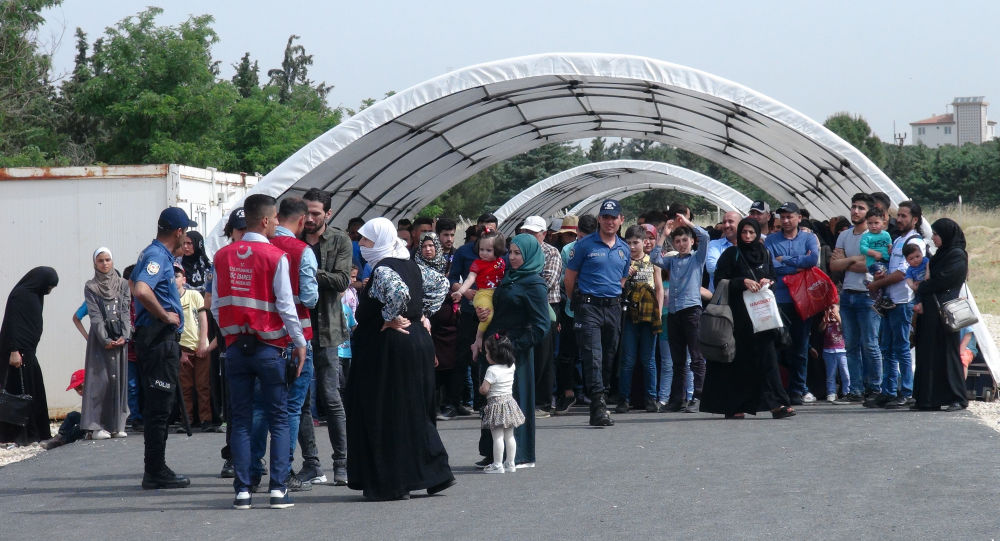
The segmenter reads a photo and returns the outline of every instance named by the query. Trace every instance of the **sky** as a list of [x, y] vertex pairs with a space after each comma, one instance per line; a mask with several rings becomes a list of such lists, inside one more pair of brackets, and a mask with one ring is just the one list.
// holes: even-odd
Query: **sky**
[[[985, 96], [988, 102], [1000, 101], [1000, 44], [997, 39], [1000, 5], [999, 1], [778, 1], [726, 2], [710, 0], [678, 2], [633, 0], [629, 2], [510, 0], [503, 2], [421, 2], [385, 0], [379, 2], [223, 0], [210, 1], [173, 0], [158, 3], [165, 11], [157, 20], [160, 25], [176, 25], [192, 15], [211, 14], [220, 40], [212, 55], [223, 64], [222, 76], [228, 78], [245, 51], [260, 63], [263, 79], [268, 68], [279, 67], [287, 38], [294, 33], [313, 59], [309, 78], [335, 85], [329, 97], [330, 105], [356, 108], [364, 98], [380, 98], [389, 90], [399, 91], [452, 70], [485, 62], [537, 53], [574, 52], [633, 54], [689, 66], [739, 83], [785, 104], [820, 122], [840, 111], [863, 116], [883, 141], [892, 141], [894, 133], [906, 133], [911, 143], [909, 123], [945, 112], [955, 96]], [[153, 0], [64, 0], [62, 5], [42, 12], [47, 22], [38, 35], [53, 50], [55, 74], [72, 71], [75, 27], [82, 27], [91, 43], [118, 21], [157, 3]], [[989, 119], [1000, 120], [1000, 105], [990, 107]]]

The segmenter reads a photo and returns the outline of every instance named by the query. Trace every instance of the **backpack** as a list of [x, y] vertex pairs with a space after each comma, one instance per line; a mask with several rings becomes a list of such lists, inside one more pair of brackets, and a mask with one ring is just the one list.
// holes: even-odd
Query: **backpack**
[[715, 292], [710, 302], [704, 309], [700, 318], [699, 337], [699, 342], [703, 356], [709, 361], [723, 363], [729, 363], [733, 361], [735, 356], [735, 345], [733, 316], [729, 303], [728, 280], [721, 280], [716, 286]]

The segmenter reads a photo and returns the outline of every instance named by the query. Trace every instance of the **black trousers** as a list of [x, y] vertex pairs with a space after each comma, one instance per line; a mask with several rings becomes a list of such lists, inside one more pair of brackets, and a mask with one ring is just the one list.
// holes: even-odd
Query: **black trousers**
[[606, 392], [609, 385], [617, 350], [621, 328], [621, 306], [616, 302], [609, 304], [589, 304], [575, 301], [575, 329], [580, 360], [582, 365], [587, 393], [593, 395]]
[[[555, 375], [555, 365], [554, 361], [555, 343], [558, 326], [557, 322], [551, 322], [549, 330], [538, 345], [534, 349], [535, 391], [535, 405], [542, 407], [551, 406]], [[553, 310], [557, 309], [558, 305], [552, 305]]]
[[674, 313], [669, 313], [667, 319], [667, 328], [674, 371], [672, 380], [670, 401], [677, 403], [684, 402], [686, 395], [685, 386], [687, 375], [686, 360], [688, 353], [691, 358], [690, 368], [694, 375], [694, 398], [700, 398], [704, 383], [706, 368], [706, 362], [700, 350], [698, 336], [702, 306], [693, 306]]
[[[477, 375], [479, 371], [474, 362], [473, 356], [470, 348], [474, 341], [479, 322], [475, 312], [460, 311], [459, 315], [457, 341], [457, 348], [455, 365], [451, 372], [451, 377], [447, 384], [442, 405], [456, 407], [464, 401], [469, 367], [473, 368], [472, 373], [473, 385], [478, 387], [478, 379]], [[485, 398], [475, 391], [473, 399], [476, 406], [485, 403]]]
[[137, 350], [137, 358], [140, 365], [140, 383], [143, 389], [144, 397], [143, 411], [145, 456], [144, 461], [146, 474], [162, 474], [167, 468], [165, 461], [165, 452], [168, 429], [168, 418], [174, 407], [178, 395], [179, 379], [180, 349], [175, 326], [162, 323], [155, 324], [137, 328], [134, 339]]
[[556, 376], [557, 392], [574, 391], [578, 383], [577, 366], [579, 362], [579, 357], [576, 342], [576, 334], [574, 328], [574, 318], [565, 313], [565, 300], [559, 306], [557, 313], [560, 325], [558, 351], [556, 358]]

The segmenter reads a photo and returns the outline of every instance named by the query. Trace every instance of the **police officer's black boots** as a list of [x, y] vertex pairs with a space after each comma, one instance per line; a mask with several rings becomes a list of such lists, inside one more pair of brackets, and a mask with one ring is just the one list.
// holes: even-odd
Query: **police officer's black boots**
[[604, 393], [595, 393], [591, 395], [590, 414], [589, 425], [599, 427], [612, 426], [614, 423], [609, 414]]

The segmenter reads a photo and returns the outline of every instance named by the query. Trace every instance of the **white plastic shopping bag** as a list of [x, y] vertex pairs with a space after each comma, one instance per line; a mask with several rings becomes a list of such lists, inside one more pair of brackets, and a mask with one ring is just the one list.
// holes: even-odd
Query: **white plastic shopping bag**
[[743, 291], [743, 299], [755, 333], [759, 333], [765, 331], [780, 328], [783, 324], [774, 294], [770, 289], [768, 284], [755, 293], [748, 290]]

